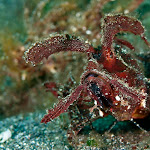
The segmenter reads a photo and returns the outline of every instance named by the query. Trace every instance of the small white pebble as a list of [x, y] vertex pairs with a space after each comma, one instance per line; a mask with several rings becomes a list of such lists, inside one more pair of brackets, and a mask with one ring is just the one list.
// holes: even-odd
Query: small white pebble
[[95, 99], [94, 104], [97, 105], [97, 101]]
[[89, 34], [93, 33], [89, 30], [87, 30], [86, 33], [87, 35], [91, 35]]
[[146, 101], [147, 100], [143, 99], [141, 101], [141, 107], [146, 108]]
[[129, 10], [124, 10], [124, 13], [127, 14], [129, 13]]
[[77, 28], [73, 26], [71, 28], [73, 32], [76, 32], [77, 30]]
[[3, 143], [9, 139], [12, 135], [11, 131], [8, 129], [7, 130], [1, 133], [0, 134], [0, 139], [2, 139], [0, 142], [1, 143]]
[[114, 98], [118, 101], [120, 101], [120, 97], [118, 95]]
[[132, 106], [128, 105], [127, 109], [130, 109], [131, 107]]
[[102, 118], [104, 115], [104, 113], [100, 110], [99, 109], [99, 114]]

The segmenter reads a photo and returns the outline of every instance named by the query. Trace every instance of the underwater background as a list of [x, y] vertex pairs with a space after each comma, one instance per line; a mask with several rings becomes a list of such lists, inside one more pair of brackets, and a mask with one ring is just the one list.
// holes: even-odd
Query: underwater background
[[[69, 145], [67, 138], [67, 129], [70, 122], [67, 113], [63, 114], [52, 122], [45, 124], [41, 124], [40, 122], [46, 111], [45, 110], [50, 108], [58, 101], [51, 93], [46, 91], [43, 85], [46, 81], [53, 81], [60, 84], [60, 90], [66, 83], [69, 77], [73, 76], [78, 86], [80, 77], [85, 68], [87, 61], [85, 54], [81, 54], [69, 52], [52, 55], [49, 60], [42, 63], [36, 66], [28, 63], [24, 60], [24, 52], [36, 42], [46, 38], [53, 34], [59, 33], [64, 34], [74, 35], [90, 42], [95, 47], [101, 46], [101, 27], [103, 17], [107, 14], [116, 14], [120, 13], [135, 17], [140, 20], [145, 28], [145, 34], [149, 42], [150, 40], [150, 0], [62, 0], [0, 0], [0, 149], [40, 149], [63, 149], [73, 149], [73, 147]], [[111, 116], [107, 116], [92, 123], [93, 129], [88, 126], [85, 127], [81, 133], [80, 133], [76, 142], [78, 149], [150, 149], [150, 124], [148, 124], [149, 119], [143, 123], [142, 127], [146, 129], [147, 133], [142, 131], [132, 123], [128, 121], [124, 122], [118, 122], [110, 132], [106, 132], [116, 119]], [[118, 35], [131, 42], [135, 47], [136, 51], [130, 51], [134, 56], [144, 58], [138, 61], [146, 78], [150, 78], [150, 50], [140, 38], [140, 37], [128, 33]]]

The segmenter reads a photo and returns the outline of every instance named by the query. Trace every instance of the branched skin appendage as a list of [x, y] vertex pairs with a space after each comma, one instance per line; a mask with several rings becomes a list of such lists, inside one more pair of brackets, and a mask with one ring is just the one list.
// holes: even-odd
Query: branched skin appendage
[[[125, 46], [132, 50], [135, 50], [133, 45], [128, 41], [118, 39], [114, 36], [120, 32], [129, 32], [136, 35], [140, 36], [144, 41], [148, 47], [150, 47], [149, 43], [144, 35], [144, 28], [140, 22], [134, 18], [123, 15], [109, 15], [104, 18], [103, 25], [103, 29], [102, 46], [98, 48], [95, 48], [81, 40], [67, 35], [58, 35], [50, 38], [40, 43], [37, 43], [26, 52], [26, 60], [35, 64], [41, 62], [44, 58], [48, 58], [52, 54], [57, 53], [63, 51], [74, 51], [79, 52], [86, 53], [89, 61], [84, 73], [82, 74], [80, 83], [67, 97], [60, 99], [58, 103], [54, 108], [49, 110], [47, 115], [45, 115], [41, 122], [46, 123], [56, 118], [62, 113], [66, 112], [69, 107], [69, 113], [73, 115], [75, 107], [69, 106], [74, 102], [77, 106], [79, 111], [83, 117], [76, 118], [76, 122], [72, 122], [71, 130], [68, 131], [69, 137], [70, 139], [75, 135], [84, 127], [85, 123], [95, 120], [95, 119], [104, 117], [110, 114], [112, 115], [119, 121], [138, 119], [144, 118], [150, 114], [150, 96], [146, 84], [145, 78], [140, 69], [138, 65], [136, 60], [132, 58], [129, 54], [123, 54], [120, 56], [116, 54], [115, 49], [112, 44], [115, 43]], [[58, 95], [57, 91], [52, 89], [57, 85], [50, 83], [44, 85], [50, 91], [57, 97]], [[85, 105], [89, 102], [93, 102], [93, 105]], [[95, 115], [91, 114], [95, 113]]]
[[51, 37], [51, 38], [41, 42], [35, 44], [32, 48], [27, 51], [25, 55], [26, 55], [26, 61], [33, 62], [31, 63], [36, 64], [42, 61], [44, 59], [42, 58], [47, 58], [54, 53], [57, 53], [63, 51], [73, 51], [87, 53], [94, 52], [93, 47], [83, 41], [78, 39], [74, 37], [70, 37], [67, 33], [64, 37], [64, 35], [58, 35]]

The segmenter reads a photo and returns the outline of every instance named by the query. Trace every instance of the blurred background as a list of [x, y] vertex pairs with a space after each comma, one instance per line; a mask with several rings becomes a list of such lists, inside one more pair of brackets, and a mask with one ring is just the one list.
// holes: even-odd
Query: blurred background
[[[87, 62], [85, 54], [71, 53], [72, 52], [64, 53], [60, 53], [52, 56], [42, 64], [35, 66], [31, 64], [27, 64], [23, 58], [25, 51], [34, 43], [45, 38], [49, 37], [50, 34], [58, 32], [57, 33], [74, 35], [89, 41], [95, 47], [101, 45], [101, 37], [102, 35], [101, 30], [102, 20], [105, 15], [110, 13], [114, 14], [121, 13], [132, 16], [140, 20], [145, 28], [146, 32], [146, 36], [150, 42], [150, 0], [125, 0], [127, 1], [119, 0], [78, 0], [0, 0], [0, 118], [2, 118], [26, 112], [32, 112], [36, 110], [41, 110], [49, 107], [58, 100], [50, 93], [45, 92], [43, 85], [46, 81], [53, 81], [57, 83], [65, 84], [71, 73], [78, 85], [80, 76], [84, 69]], [[126, 33], [117, 35], [126, 39], [134, 45], [137, 51], [132, 53], [136, 53], [137, 56], [142, 56], [143, 58], [140, 63], [146, 76], [150, 78], [150, 53], [148, 48], [138, 36]]]

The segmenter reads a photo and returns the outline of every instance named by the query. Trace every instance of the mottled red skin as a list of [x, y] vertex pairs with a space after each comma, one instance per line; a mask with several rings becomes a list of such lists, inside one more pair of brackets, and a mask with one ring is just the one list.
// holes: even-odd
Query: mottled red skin
[[59, 95], [57, 91], [57, 86], [55, 82], [51, 82], [51, 84], [47, 83], [44, 84], [44, 85], [47, 90], [45, 91], [49, 91], [56, 97], [60, 96]]
[[[97, 107], [93, 106], [93, 109], [99, 108], [99, 110], [104, 113], [99, 117], [104, 117], [110, 114], [114, 116], [118, 121], [130, 120], [135, 119], [141, 119], [147, 116], [150, 112], [150, 98], [144, 77], [138, 65], [136, 60], [132, 58], [129, 54], [120, 53], [116, 51], [112, 44], [114, 42], [120, 45], [125, 46], [134, 51], [134, 48], [130, 42], [116, 38], [115, 35], [120, 32], [129, 32], [136, 35], [139, 35], [150, 48], [150, 45], [146, 39], [144, 35], [144, 29], [141, 23], [137, 20], [131, 17], [123, 15], [109, 15], [104, 18], [103, 28], [102, 49], [98, 50], [92, 47], [91, 45], [73, 37], [58, 35], [50, 38], [40, 43], [35, 44], [26, 54], [26, 59], [31, 62], [35, 64], [39, 63], [44, 58], [48, 58], [51, 54], [56, 53], [62, 51], [75, 51], [80, 52], [87, 53], [88, 58], [89, 62], [81, 78], [80, 85], [74, 89], [72, 93], [64, 99], [60, 99], [58, 104], [54, 108], [49, 110], [47, 115], [45, 115], [41, 122], [46, 123], [56, 118], [62, 113], [66, 112], [69, 107], [75, 100], [80, 107], [82, 105], [82, 101], [86, 101], [85, 97], [89, 97], [87, 101], [92, 100], [97, 101]], [[53, 87], [51, 83], [45, 85], [55, 96], [58, 96], [56, 91], [53, 91], [52, 88]], [[77, 134], [84, 125], [79, 124], [80, 128], [75, 134]], [[85, 105], [85, 109], [90, 110], [90, 114], [92, 109]], [[90, 119], [86, 119], [85, 123], [86, 122]], [[121, 52], [121, 46], [120, 49]]]

